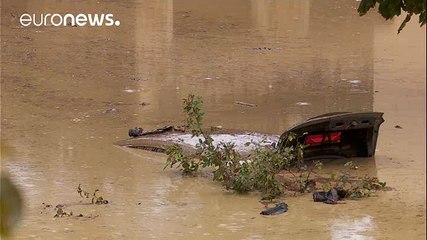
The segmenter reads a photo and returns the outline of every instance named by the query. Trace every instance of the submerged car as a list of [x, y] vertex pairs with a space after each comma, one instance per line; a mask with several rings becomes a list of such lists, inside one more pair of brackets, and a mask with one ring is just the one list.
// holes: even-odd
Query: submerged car
[[[281, 135], [277, 147], [281, 149], [288, 147], [295, 146], [299, 143], [304, 145], [304, 159], [334, 158], [345, 157], [369, 157], [374, 156], [375, 152], [379, 129], [380, 125], [384, 122], [383, 113], [379, 112], [366, 112], [362, 113], [340, 112], [335, 112], [317, 116], [309, 119], [289, 129]], [[296, 138], [288, 138], [292, 133]]]
[[[272, 147], [274, 146], [280, 149], [288, 147], [295, 147], [298, 143], [305, 145], [303, 157], [305, 159], [339, 158], [346, 157], [369, 157], [374, 155], [378, 136], [379, 127], [384, 122], [383, 113], [377, 112], [354, 113], [346, 112], [337, 112], [320, 115], [309, 119], [289, 129], [280, 136], [276, 135], [270, 135], [259, 133], [226, 129], [211, 129], [211, 136], [215, 143], [228, 142], [232, 142], [239, 153], [244, 154], [249, 154], [255, 145], [246, 143], [256, 142], [263, 146]], [[185, 151], [192, 152], [196, 150], [196, 146], [200, 139], [185, 131], [183, 127], [166, 126], [152, 131], [145, 132], [140, 128], [129, 129], [129, 133], [130, 139], [123, 140], [115, 143], [121, 146], [136, 148], [159, 152], [165, 152], [167, 148], [175, 144], [179, 144]], [[289, 135], [297, 136], [290, 141]]]

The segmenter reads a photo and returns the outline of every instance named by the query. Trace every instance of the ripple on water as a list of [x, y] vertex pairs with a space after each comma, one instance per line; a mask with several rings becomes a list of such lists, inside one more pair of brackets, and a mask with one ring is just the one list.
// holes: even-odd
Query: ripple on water
[[333, 220], [331, 231], [331, 239], [334, 240], [345, 239], [362, 240], [366, 240], [375, 239], [371, 236], [366, 236], [370, 231], [374, 229], [374, 224], [373, 217], [369, 216], [365, 216], [358, 218], [340, 218]]
[[233, 232], [237, 232], [243, 229], [244, 226], [242, 225], [240, 225], [236, 223], [231, 223], [227, 224], [219, 224], [218, 227], [223, 228], [229, 230], [229, 231], [235, 233]]
[[242, 239], [243, 240], [261, 240], [266, 239], [261, 235], [256, 234], [252, 234], [247, 237]]

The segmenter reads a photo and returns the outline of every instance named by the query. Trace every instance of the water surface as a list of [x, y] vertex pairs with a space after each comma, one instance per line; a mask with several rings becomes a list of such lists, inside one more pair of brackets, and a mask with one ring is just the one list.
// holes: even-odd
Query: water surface
[[[280, 239], [287, 237], [294, 239], [425, 239], [425, 30], [412, 23], [397, 37], [398, 20], [385, 21], [375, 14], [359, 17], [356, 11], [359, 2], [346, 0], [258, 1], [229, 0], [207, 1], [184, 0], [178, 1], [110, 1], [106, 2], [20, 1], [2, 1], [1, 122], [1, 140], [14, 148], [10, 155], [2, 157], [1, 168], [11, 173], [25, 196], [25, 213], [19, 229], [14, 234], [15, 239]], [[377, 176], [396, 189], [362, 201], [351, 201], [335, 206], [313, 203], [309, 195], [297, 198], [288, 198], [289, 212], [272, 218], [258, 215], [263, 208], [257, 195], [238, 195], [227, 192], [207, 178], [182, 178], [176, 169], [163, 170], [165, 155], [119, 148], [111, 143], [127, 137], [127, 129], [137, 126], [149, 129], [182, 122], [181, 99], [190, 92], [202, 96], [205, 102], [206, 124], [271, 134], [281, 134], [285, 129], [306, 118], [332, 111], [382, 111], [386, 121], [381, 127], [375, 159], [358, 159], [361, 170]], [[39, 13], [60, 12], [112, 12], [123, 23], [117, 28], [58, 27], [20, 28], [18, 18], [24, 12]], [[78, 183], [92, 192], [97, 187], [110, 204], [96, 207], [76, 204], [81, 200], [76, 191]], [[73, 204], [66, 210], [99, 217], [92, 219], [53, 219], [54, 210], [42, 210], [42, 202], [55, 205], [59, 203]], [[236, 100], [257, 105], [253, 107], [238, 105]]]

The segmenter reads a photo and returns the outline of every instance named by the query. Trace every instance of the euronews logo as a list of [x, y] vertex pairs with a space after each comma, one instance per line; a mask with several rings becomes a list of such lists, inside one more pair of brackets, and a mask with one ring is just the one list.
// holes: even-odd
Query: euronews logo
[[92, 27], [113, 26], [120, 26], [120, 21], [114, 19], [114, 15], [109, 13], [107, 14], [72, 14], [70, 13], [62, 15], [57, 13], [53, 14], [48, 13], [46, 14], [40, 14], [40, 15], [24, 13], [20, 17], [20, 24], [25, 27], [32, 26], [40, 27], [41, 26], [53, 26], [55, 27], [71, 25], [72, 26], [81, 26], [79, 27], [88, 26]]

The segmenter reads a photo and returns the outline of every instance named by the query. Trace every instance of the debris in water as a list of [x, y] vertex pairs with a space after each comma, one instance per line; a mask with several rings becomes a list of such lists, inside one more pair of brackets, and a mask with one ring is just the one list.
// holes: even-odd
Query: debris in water
[[402, 129], [404, 128], [399, 125], [395, 125], [395, 128], [398, 129]]
[[73, 213], [71, 212], [67, 213], [67, 212], [63, 210], [64, 206], [60, 204], [59, 204], [55, 207], [56, 213], [54, 216], [54, 218], [63, 217], [63, 216], [67, 216], [69, 217], [73, 215]]
[[236, 101], [235, 103], [239, 105], [247, 106], [252, 107], [256, 107], [257, 105], [256, 104], [248, 103], [240, 101]]
[[337, 202], [343, 199], [347, 194], [347, 193], [344, 189], [338, 188], [333, 188], [327, 192], [324, 191], [316, 192], [313, 193], [313, 198], [314, 202], [322, 202], [328, 204], [337, 204]]
[[132, 77], [131, 80], [134, 81], [139, 82], [146, 81], [149, 79], [146, 77], [142, 77], [134, 76], [136, 77]]
[[306, 102], [298, 102], [295, 104], [301, 106], [305, 106], [312, 105], [310, 103]]
[[128, 133], [129, 137], [138, 137], [143, 135], [143, 129], [141, 128], [136, 127], [132, 129], [129, 129]]
[[43, 202], [42, 204], [43, 208], [49, 208], [53, 206], [50, 204], [46, 204]]
[[115, 112], [118, 110], [115, 108], [111, 108], [106, 110], [102, 113], [108, 113]]
[[76, 123], [81, 121], [81, 119], [79, 118], [75, 118], [71, 120]]
[[[251, 48], [246, 48], [247, 50], [262, 51], [270, 51], [275, 49], [271, 47], [253, 47]], [[278, 49], [280, 48], [275, 48]]]
[[[109, 201], [100, 196], [99, 197], [96, 195], [99, 190], [100, 189], [96, 189], [93, 193], [91, 203], [94, 204], [108, 204], [109, 202]], [[85, 191], [81, 188], [81, 184], [79, 184], [77, 190], [78, 194], [79, 192], [80, 197], [85, 198], [89, 198], [89, 194], [90, 195], [87, 191]]]
[[137, 90], [130, 89], [125, 89], [124, 92], [131, 93], [137, 92], [135, 91]]
[[352, 84], [358, 84], [362, 81], [358, 80], [349, 80], [348, 82]]
[[287, 212], [288, 210], [288, 205], [285, 203], [278, 203], [280, 204], [276, 204], [276, 206], [272, 208], [265, 210], [260, 213], [262, 215], [276, 215]]

